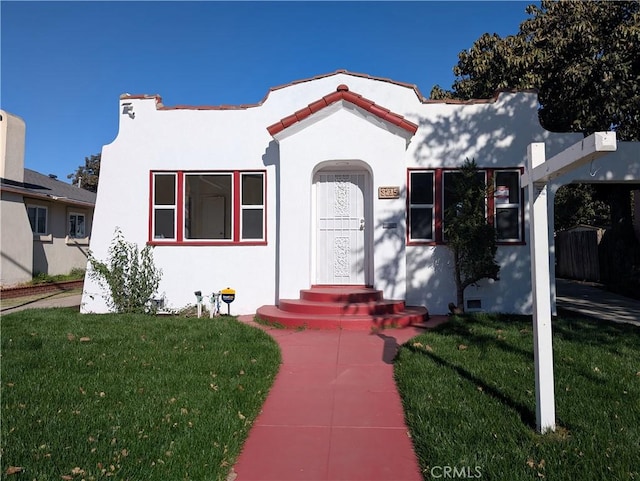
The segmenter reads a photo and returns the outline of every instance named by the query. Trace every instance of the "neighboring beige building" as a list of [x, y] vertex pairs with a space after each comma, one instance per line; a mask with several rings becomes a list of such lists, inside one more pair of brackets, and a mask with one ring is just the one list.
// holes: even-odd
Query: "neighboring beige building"
[[51, 275], [67, 274], [74, 268], [85, 268], [95, 202], [96, 194], [57, 180], [54, 176], [44, 175], [24, 167], [26, 123], [19, 117], [0, 109], [0, 191], [1, 195], [0, 210], [0, 284], [5, 287], [29, 281], [35, 274], [44, 273]]

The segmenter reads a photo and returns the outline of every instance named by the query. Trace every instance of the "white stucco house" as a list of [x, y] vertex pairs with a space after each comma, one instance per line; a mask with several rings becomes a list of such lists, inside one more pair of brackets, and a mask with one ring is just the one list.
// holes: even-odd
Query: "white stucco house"
[[0, 109], [0, 285], [4, 288], [28, 282], [39, 273], [51, 275], [67, 274], [74, 269], [84, 269], [86, 265], [96, 194], [61, 181], [54, 176], [24, 168], [26, 123], [18, 116]]
[[[367, 287], [378, 291], [384, 299], [427, 308], [431, 314], [445, 314], [455, 295], [452, 260], [443, 235], [443, 209], [453, 200], [450, 188], [452, 178], [465, 159], [474, 159], [481, 168], [487, 183], [495, 186], [496, 195], [486, 200], [486, 216], [497, 228], [499, 243], [497, 259], [501, 266], [500, 281], [482, 281], [466, 290], [466, 308], [529, 314], [532, 307], [526, 195], [520, 184], [530, 142], [545, 142], [548, 157], [579, 141], [583, 135], [544, 131], [539, 122], [537, 93], [529, 91], [499, 93], [493, 98], [466, 102], [426, 100], [414, 85], [342, 70], [271, 89], [259, 104], [234, 106], [165, 106], [158, 95], [122, 95], [119, 106], [120, 129], [115, 141], [104, 147], [91, 248], [97, 258], [105, 258], [117, 226], [129, 242], [153, 245], [156, 264], [164, 270], [159, 294], [165, 296], [167, 306], [178, 308], [195, 302], [194, 290], [207, 295], [230, 286], [237, 291], [231, 313], [249, 314], [264, 306], [278, 306], [294, 312], [302, 291], [319, 286]], [[105, 294], [94, 281], [86, 279], [82, 312], [106, 312]], [[557, 186], [590, 174], [588, 169], [572, 178], [556, 179]], [[628, 174], [617, 169], [609, 180], [621, 179]]]

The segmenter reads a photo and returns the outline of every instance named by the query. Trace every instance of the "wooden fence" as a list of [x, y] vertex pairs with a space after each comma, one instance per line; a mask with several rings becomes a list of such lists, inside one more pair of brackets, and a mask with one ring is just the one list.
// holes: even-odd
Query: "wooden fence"
[[556, 276], [563, 278], [574, 279], [583, 281], [600, 282], [600, 272], [598, 248], [604, 233], [604, 229], [585, 227], [560, 232], [556, 234], [555, 242], [556, 254]]

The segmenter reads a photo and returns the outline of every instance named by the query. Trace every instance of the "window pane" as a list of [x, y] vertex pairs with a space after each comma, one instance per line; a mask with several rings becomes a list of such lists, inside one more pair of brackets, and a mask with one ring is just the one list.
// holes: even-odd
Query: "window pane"
[[410, 213], [410, 237], [414, 240], [433, 240], [433, 210], [430, 208], [411, 208]]
[[174, 224], [175, 213], [174, 209], [156, 209], [154, 213], [155, 218], [154, 221], [154, 239], [172, 239], [175, 237], [174, 232]]
[[243, 209], [242, 216], [242, 239], [263, 239], [263, 209]]
[[412, 172], [410, 177], [411, 181], [410, 204], [433, 204], [433, 172]]
[[76, 216], [74, 215], [70, 215], [69, 218], [69, 230], [68, 235], [71, 237], [76, 237]]
[[76, 236], [79, 237], [85, 237], [85, 216], [83, 215], [79, 215], [77, 221], [76, 232]]
[[456, 190], [456, 183], [461, 176], [461, 174], [456, 172], [445, 172], [443, 176], [444, 180], [444, 189], [443, 210], [443, 214], [447, 213], [448, 209], [458, 201], [458, 196]]
[[242, 205], [263, 205], [263, 174], [242, 174]]
[[496, 227], [498, 239], [506, 240], [507, 239], [519, 239], [520, 237], [518, 218], [519, 209], [515, 208], [496, 208]]
[[174, 174], [157, 174], [154, 176], [155, 188], [155, 205], [175, 205], [175, 180], [176, 178]]
[[230, 174], [196, 175], [185, 175], [185, 238], [190, 239], [231, 239], [232, 229], [232, 207], [233, 203], [232, 190], [232, 179]]
[[46, 232], [46, 218], [47, 210], [44, 208], [37, 208], [37, 228], [36, 232], [41, 234], [45, 234]]
[[495, 183], [496, 191], [495, 195], [497, 204], [506, 203], [514, 204], [519, 203], [519, 193], [520, 189], [519, 184], [519, 173], [514, 171], [508, 172], [496, 172], [495, 177]]
[[36, 233], [36, 208], [32, 207], [28, 207], [27, 209], [29, 221], [31, 226], [32, 232]]
[[[444, 172], [444, 187], [443, 212], [446, 217], [449, 208], [456, 205], [460, 200], [460, 196], [459, 194], [460, 188], [457, 184], [464, 180], [463, 174], [460, 172]], [[471, 185], [476, 186], [482, 186], [485, 182], [485, 173], [481, 171], [477, 172], [475, 180]], [[479, 209], [484, 209], [483, 205], [477, 204]]]

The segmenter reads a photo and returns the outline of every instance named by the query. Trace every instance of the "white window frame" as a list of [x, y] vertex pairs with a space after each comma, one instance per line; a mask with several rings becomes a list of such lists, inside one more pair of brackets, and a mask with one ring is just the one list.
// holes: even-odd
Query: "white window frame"
[[[40, 205], [32, 204], [27, 204], [27, 214], [29, 219], [29, 209], [35, 209], [34, 225], [31, 225], [31, 221], [29, 220], [32, 231], [34, 235], [47, 235], [48, 231], [48, 207]], [[38, 227], [38, 210], [42, 209], [45, 213], [44, 218], [44, 230], [39, 232]]]
[[[68, 217], [68, 232], [67, 234], [69, 238], [78, 239], [83, 239], [87, 237], [86, 226], [86, 214], [78, 212], [69, 212]], [[77, 235], [75, 232], [71, 234], [71, 221], [72, 217], [76, 217], [76, 231], [78, 224], [78, 218], [83, 217], [83, 223], [82, 221], [83, 230], [82, 235]]]

